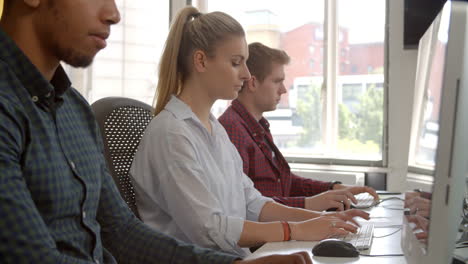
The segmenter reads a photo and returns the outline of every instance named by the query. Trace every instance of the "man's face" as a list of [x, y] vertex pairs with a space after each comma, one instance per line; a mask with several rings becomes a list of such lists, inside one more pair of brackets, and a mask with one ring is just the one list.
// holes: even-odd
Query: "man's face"
[[75, 67], [85, 67], [90, 65], [98, 51], [106, 47], [106, 40], [110, 33], [110, 26], [119, 22], [120, 16], [114, 0], [42, 0], [40, 4], [37, 8], [38, 14], [36, 17], [35, 29], [45, 54]]
[[284, 65], [276, 63], [272, 63], [272, 72], [261, 82], [259, 80], [255, 80], [258, 87], [255, 91], [254, 95], [256, 108], [262, 112], [272, 111], [275, 110], [281, 98], [281, 95], [287, 92], [283, 82], [285, 78]]

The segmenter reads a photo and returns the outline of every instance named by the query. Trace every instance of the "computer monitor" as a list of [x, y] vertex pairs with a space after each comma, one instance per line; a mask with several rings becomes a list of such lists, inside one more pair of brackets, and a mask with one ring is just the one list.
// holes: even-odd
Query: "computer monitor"
[[[427, 215], [422, 215], [416, 210], [404, 216], [402, 236], [402, 248], [408, 263], [416, 263], [433, 264], [450, 263], [455, 243], [465, 189], [465, 178], [468, 174], [468, 28], [467, 23], [468, 3], [448, 1], [421, 39], [419, 45], [417, 74], [415, 87], [414, 108], [413, 118], [419, 122], [413, 122], [410, 149], [409, 167], [416, 168], [419, 172], [432, 180], [431, 192], [427, 200], [429, 209]], [[421, 228], [417, 228], [415, 233], [414, 226], [418, 217], [423, 224]]]

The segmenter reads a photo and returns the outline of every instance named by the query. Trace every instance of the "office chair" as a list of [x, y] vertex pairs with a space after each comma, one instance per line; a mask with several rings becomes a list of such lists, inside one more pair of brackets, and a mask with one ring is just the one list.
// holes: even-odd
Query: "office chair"
[[129, 171], [139, 143], [146, 127], [150, 122], [153, 116], [153, 110], [151, 106], [133, 99], [121, 97], [107, 97], [94, 102], [91, 106], [96, 116], [97, 121], [102, 134], [104, 146], [104, 154], [111, 174], [119, 190], [121, 195], [135, 215], [139, 218], [136, 202], [135, 192], [129, 176]]

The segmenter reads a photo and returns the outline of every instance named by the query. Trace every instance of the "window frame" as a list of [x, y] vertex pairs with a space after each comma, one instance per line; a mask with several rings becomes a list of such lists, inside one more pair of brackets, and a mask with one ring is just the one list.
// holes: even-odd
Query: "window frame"
[[[324, 146], [328, 146], [324, 151], [324, 156], [335, 152], [338, 139], [338, 100], [339, 93], [336, 88], [339, 70], [339, 56], [340, 52], [339, 39], [338, 6], [338, 0], [325, 0], [324, 5], [325, 12], [323, 29], [324, 37], [324, 59], [323, 82], [321, 94], [322, 100], [324, 97], [322, 108], [322, 131]], [[382, 158], [378, 160], [348, 159], [322, 157], [318, 156], [293, 155], [289, 154], [285, 155], [286, 160], [290, 163], [309, 163], [327, 165], [341, 165], [358, 166], [381, 167], [386, 167], [388, 163], [388, 100], [388, 84], [387, 80], [388, 72], [388, 17], [389, 11], [388, 0], [385, 0], [384, 51], [384, 76], [383, 87], [384, 91], [383, 100], [383, 119]]]
[[[324, 42], [323, 59], [323, 82], [321, 90], [322, 106], [322, 133], [324, 146], [327, 146], [324, 152], [324, 158], [318, 155], [310, 156], [303, 155], [285, 154], [286, 160], [290, 163], [300, 163], [311, 164], [334, 165], [365, 166], [372, 167], [386, 167], [388, 163], [388, 83], [387, 79], [388, 73], [388, 50], [389, 46], [388, 39], [389, 27], [389, 0], [384, 0], [385, 9], [384, 36], [384, 74], [383, 87], [384, 93], [383, 97], [382, 158], [378, 160], [350, 159], [334, 158], [326, 157], [331, 153], [336, 153], [336, 147], [338, 139], [338, 105], [340, 93], [335, 89], [339, 71], [339, 60], [340, 49], [339, 40], [338, 5], [338, 0], [324, 0], [324, 13], [323, 38]], [[207, 12], [208, 0], [187, 0], [187, 5], [192, 4], [198, 8], [201, 12]], [[329, 62], [334, 60], [334, 64]]]

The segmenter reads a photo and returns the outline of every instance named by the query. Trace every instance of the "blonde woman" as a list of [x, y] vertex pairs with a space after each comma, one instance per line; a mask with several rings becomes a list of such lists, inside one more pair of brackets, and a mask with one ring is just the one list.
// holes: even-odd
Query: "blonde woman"
[[255, 189], [251, 180], [243, 172], [241, 158], [221, 125], [209, 111], [217, 99], [235, 99], [244, 82], [251, 78], [246, 63], [249, 54], [244, 32], [240, 24], [227, 14], [220, 12], [202, 14], [192, 7], [187, 7], [180, 12], [171, 28], [161, 60], [155, 107], [156, 116], [147, 128], [131, 168], [131, 172], [136, 188], [138, 209], [144, 222], [157, 229], [170, 234], [182, 240], [203, 246], [241, 255], [249, 254], [245, 248], [272, 241], [297, 240], [320, 240], [336, 234], [343, 234], [356, 231], [356, 225], [346, 222], [356, 216], [368, 218], [368, 213], [356, 210], [328, 214], [280, 205], [269, 198], [263, 196]]

